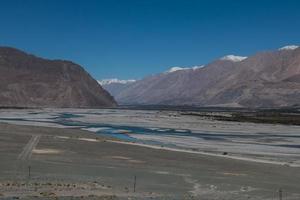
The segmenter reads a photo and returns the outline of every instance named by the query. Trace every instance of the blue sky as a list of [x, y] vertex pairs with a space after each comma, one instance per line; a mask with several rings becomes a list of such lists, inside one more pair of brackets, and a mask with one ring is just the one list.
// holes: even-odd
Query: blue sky
[[250, 55], [260, 51], [274, 49], [291, 44], [300, 44], [300, 1], [294, 0], [249, 0], [245, 1], [239, 0], [209, 0], [205, 1], [195, 0], [81, 0], [2, 0], [0, 7], [0, 45], [15, 47], [46, 58], [55, 58], [71, 60], [81, 65], [97, 79], [109, 78], [136, 79], [152, 74], [158, 73], [174, 66], [191, 66], [203, 64], [227, 54]]

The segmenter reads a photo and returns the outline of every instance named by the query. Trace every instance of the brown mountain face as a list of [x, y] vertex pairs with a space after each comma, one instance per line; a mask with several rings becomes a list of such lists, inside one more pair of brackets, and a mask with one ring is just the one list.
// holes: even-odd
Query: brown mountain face
[[115, 96], [116, 100], [121, 104], [157, 105], [187, 105], [210, 106], [258, 107], [270, 107], [293, 106], [300, 104], [300, 48], [294, 49], [283, 49], [276, 51], [259, 53], [241, 61], [220, 59], [208, 64], [202, 68], [182, 70], [169, 73], [164, 73], [148, 77], [136, 82], [125, 88]]
[[111, 95], [107, 92], [80, 66], [69, 61], [55, 60], [50, 60], [39, 58], [16, 49], [7, 47], [0, 47], [0, 106], [3, 107], [81, 107], [90, 107], [94, 108], [99, 107], [111, 107], [116, 106], [116, 103]]

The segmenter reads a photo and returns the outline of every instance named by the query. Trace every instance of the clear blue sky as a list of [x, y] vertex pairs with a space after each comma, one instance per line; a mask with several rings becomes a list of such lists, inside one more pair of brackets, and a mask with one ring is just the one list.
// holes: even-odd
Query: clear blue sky
[[138, 78], [163, 71], [173, 66], [191, 66], [206, 63], [214, 59], [227, 54], [250, 55], [258, 51], [273, 49], [290, 44], [300, 44], [300, 1], [296, 0], [218, 0], [209, 0], [205, 1], [197, 0], [109, 0], [105, 1], [99, 0], [2, 0], [0, 6], [0, 45], [16, 47], [42, 57], [68, 59], [80, 64], [97, 79], [110, 78], [116, 77], [121, 79]]

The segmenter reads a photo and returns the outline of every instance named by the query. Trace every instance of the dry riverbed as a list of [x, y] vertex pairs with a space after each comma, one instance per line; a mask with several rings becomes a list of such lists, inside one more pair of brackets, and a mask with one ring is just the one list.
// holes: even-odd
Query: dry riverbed
[[[0, 196], [4, 199], [100, 199], [226, 199], [272, 199], [277, 198], [281, 188], [285, 199], [300, 199], [300, 168], [281, 165], [261, 163], [227, 158], [225, 154], [219, 157], [188, 152], [174, 151], [172, 149], [156, 148], [149, 146], [135, 145], [117, 140], [108, 139], [86, 131], [71, 129], [64, 129], [0, 124]], [[136, 177], [136, 182], [134, 190], [134, 177]]]

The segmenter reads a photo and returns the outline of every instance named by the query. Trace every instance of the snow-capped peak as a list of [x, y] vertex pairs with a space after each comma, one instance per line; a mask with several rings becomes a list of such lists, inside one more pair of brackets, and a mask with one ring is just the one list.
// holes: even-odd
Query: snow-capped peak
[[239, 62], [244, 60], [248, 57], [238, 56], [232, 55], [229, 55], [222, 57], [221, 60], [225, 60], [235, 62]]
[[194, 70], [199, 69], [204, 67], [204, 65], [200, 65], [198, 66], [194, 66], [189, 69], [192, 69]]
[[173, 67], [166, 71], [165, 73], [170, 73], [178, 71], [187, 70], [195, 70], [203, 67], [205, 65], [198, 65], [200, 66], [186, 67]]
[[176, 71], [187, 70], [188, 68], [177, 67], [174, 67], [170, 68], [167, 72], [167, 73], [171, 73]]
[[287, 45], [289, 46], [285, 46], [279, 49], [280, 50], [294, 50], [300, 47], [296, 45]]
[[108, 85], [114, 83], [116, 83], [125, 84], [134, 82], [137, 81], [132, 79], [128, 80], [120, 80], [116, 78], [112, 78], [114, 79], [106, 79], [100, 80], [97, 82], [101, 85]]

